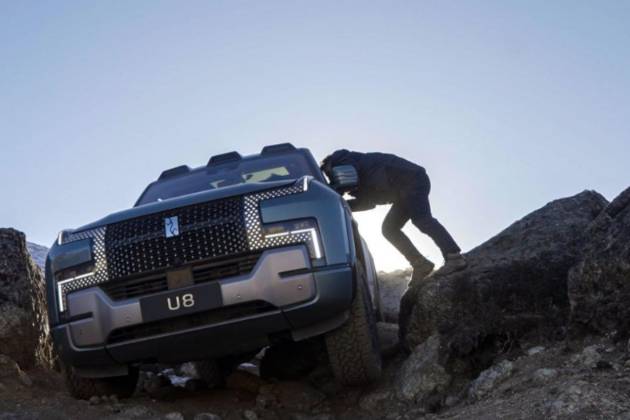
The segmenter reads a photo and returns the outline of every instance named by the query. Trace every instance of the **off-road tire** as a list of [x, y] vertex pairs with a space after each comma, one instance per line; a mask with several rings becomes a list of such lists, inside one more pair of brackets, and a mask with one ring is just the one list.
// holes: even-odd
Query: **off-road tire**
[[133, 395], [138, 381], [138, 369], [129, 367], [129, 375], [106, 378], [87, 378], [79, 376], [72, 367], [64, 367], [62, 368], [67, 389], [74, 398], [86, 400], [93, 396], [105, 396], [115, 395], [120, 398], [127, 398]]
[[226, 369], [216, 360], [204, 360], [193, 362], [196, 371], [199, 376], [199, 379], [206, 383], [208, 388], [219, 388], [225, 386]]
[[331, 366], [335, 377], [340, 384], [350, 386], [366, 384], [375, 381], [380, 377], [382, 369], [382, 363], [379, 346], [375, 317], [363, 267], [359, 262], [356, 271], [356, 293], [350, 311], [349, 318], [344, 325], [326, 335], [326, 345]]

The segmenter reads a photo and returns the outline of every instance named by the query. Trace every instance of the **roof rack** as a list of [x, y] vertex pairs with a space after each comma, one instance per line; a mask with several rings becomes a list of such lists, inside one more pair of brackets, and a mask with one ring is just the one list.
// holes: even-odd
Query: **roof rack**
[[186, 165], [182, 165], [163, 171], [157, 180], [161, 180], [181, 175], [187, 173], [189, 173], [191, 169]]
[[208, 166], [213, 165], [217, 165], [229, 162], [239, 161], [243, 158], [237, 151], [230, 152], [213, 156], [209, 159]]
[[285, 142], [287, 143], [283, 143], [272, 145], [264, 146], [261, 152], [262, 155], [279, 153], [293, 151], [298, 150], [291, 143]]

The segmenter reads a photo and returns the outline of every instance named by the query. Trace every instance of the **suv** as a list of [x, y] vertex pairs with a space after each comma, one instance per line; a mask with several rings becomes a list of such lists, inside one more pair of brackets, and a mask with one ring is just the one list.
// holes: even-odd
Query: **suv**
[[165, 171], [144, 190], [134, 207], [73, 230], [61, 231], [46, 260], [47, 299], [53, 339], [71, 394], [78, 398], [115, 394], [123, 397], [133, 394], [140, 364], [196, 362], [198, 372], [210, 384], [218, 384], [231, 368], [266, 347], [323, 336], [334, 376], [343, 384], [352, 385], [369, 382], [380, 376], [381, 362], [375, 326], [376, 284], [373, 260], [342, 195], [359, 182], [355, 169], [344, 165], [332, 169], [330, 187], [310, 152], [287, 143], [264, 147], [260, 154], [244, 157], [236, 152], [213, 156], [206, 166], [192, 169], [184, 165]]

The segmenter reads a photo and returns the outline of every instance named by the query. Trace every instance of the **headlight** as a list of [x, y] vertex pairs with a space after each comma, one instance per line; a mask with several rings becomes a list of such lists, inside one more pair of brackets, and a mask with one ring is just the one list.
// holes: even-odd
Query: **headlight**
[[78, 288], [77, 285], [80, 285], [94, 275], [94, 264], [90, 262], [75, 267], [71, 267], [58, 272], [54, 276], [56, 283], [56, 289], [58, 301], [58, 307], [60, 314], [67, 310], [66, 298], [67, 293]]
[[66, 296], [69, 291], [72, 291], [71, 286], [86, 284], [87, 280], [94, 276], [94, 265], [87, 265], [78, 269], [66, 270], [55, 276], [58, 302], [58, 308], [60, 313], [65, 312], [67, 308], [66, 301]]
[[303, 219], [269, 223], [263, 223], [260, 211], [261, 202], [294, 194], [307, 192], [312, 177], [304, 176], [296, 181], [293, 185], [254, 193], [244, 197], [244, 214], [248, 243], [251, 250], [266, 249], [297, 244], [306, 244], [312, 260], [321, 260], [324, 256], [322, 250], [317, 223], [314, 219]]
[[324, 257], [321, 246], [317, 224], [314, 219], [304, 219], [263, 224], [260, 211], [261, 202], [294, 194], [307, 192], [312, 177], [304, 176], [296, 181], [293, 185], [254, 193], [244, 197], [244, 216], [248, 242], [250, 250], [260, 250], [296, 244], [307, 244], [312, 260], [318, 260]]
[[94, 286], [107, 280], [106, 261], [104, 257], [104, 243], [105, 227], [76, 232], [69, 230], [65, 230], [59, 233], [57, 241], [60, 247], [54, 249], [54, 255], [49, 254], [58, 306], [59, 314], [67, 311], [67, 295], [74, 291]]
[[306, 243], [309, 248], [310, 255], [314, 259], [319, 259], [323, 257], [321, 245], [316, 221], [312, 219], [290, 221], [264, 225], [262, 229], [263, 236], [267, 246], [272, 247], [285, 245], [293, 243]]

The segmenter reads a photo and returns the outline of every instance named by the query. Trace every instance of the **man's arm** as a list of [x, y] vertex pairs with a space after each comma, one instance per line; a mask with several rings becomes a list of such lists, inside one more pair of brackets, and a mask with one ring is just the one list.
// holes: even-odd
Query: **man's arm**
[[376, 207], [376, 205], [370, 201], [365, 199], [353, 198], [354, 199], [347, 200], [347, 202], [353, 212], [357, 212], [370, 210]]

